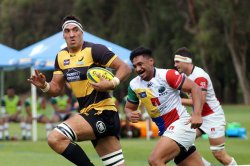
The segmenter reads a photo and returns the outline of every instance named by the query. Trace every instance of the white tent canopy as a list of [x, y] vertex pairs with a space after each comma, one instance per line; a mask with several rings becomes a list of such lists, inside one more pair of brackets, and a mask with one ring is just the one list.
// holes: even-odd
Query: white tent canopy
[[[29, 46], [21, 50], [20, 53], [26, 56], [25, 58], [21, 58], [19, 61], [19, 65], [28, 65], [32, 66], [36, 69], [41, 70], [53, 70], [54, 66], [54, 62], [56, 54], [62, 49], [66, 47], [66, 44], [64, 39], [63, 38], [63, 34], [64, 33], [60, 32], [54, 35]], [[127, 49], [110, 42], [95, 36], [87, 32], [84, 32], [84, 36], [83, 37], [85, 41], [88, 41], [94, 43], [103, 44], [115, 53], [124, 61], [129, 64], [129, 60], [130, 50]]]
[[21, 58], [20, 52], [16, 50], [0, 43], [0, 98], [1, 100], [4, 94], [4, 71], [10, 70], [14, 70], [18, 65], [18, 59]]

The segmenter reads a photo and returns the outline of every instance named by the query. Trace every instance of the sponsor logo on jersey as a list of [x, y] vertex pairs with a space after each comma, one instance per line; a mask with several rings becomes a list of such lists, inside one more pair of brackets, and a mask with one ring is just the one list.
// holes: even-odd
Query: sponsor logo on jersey
[[67, 81], [70, 82], [79, 81], [80, 79], [80, 72], [75, 69], [69, 69], [67, 73], [66, 74]]
[[85, 63], [83, 61], [79, 61], [75, 64], [78, 65], [83, 65]]
[[64, 62], [64, 66], [69, 65], [70, 64], [70, 60], [69, 59], [65, 59]]
[[211, 128], [211, 132], [215, 132], [215, 128]]
[[168, 130], [173, 130], [175, 126], [169, 126]]
[[157, 97], [155, 98], [151, 98], [151, 102], [153, 106], [160, 106], [161, 104], [158, 98]]
[[163, 93], [164, 92], [166, 88], [163, 86], [161, 86], [158, 90], [159, 93]]
[[83, 65], [84, 63], [83, 59], [85, 58], [82, 56], [78, 58], [78, 62], [76, 62], [76, 65]]
[[169, 126], [165, 132], [166, 133], [168, 133], [173, 134], [174, 132], [174, 130], [175, 126]]
[[165, 91], [165, 87], [161, 87], [158, 91], [159, 92], [159, 96], [162, 96], [167, 95], [167, 91]]
[[104, 123], [101, 121], [97, 121], [96, 126], [98, 132], [100, 133], [104, 133], [106, 131], [106, 127]]
[[146, 92], [140, 92], [139, 95], [142, 99], [143, 98], [147, 97], [147, 96]]
[[200, 82], [200, 85], [201, 87], [206, 89], [206, 82]]
[[148, 88], [152, 86], [154, 84], [151, 82], [150, 81], [147, 85]]
[[79, 59], [78, 57], [78, 61], [83, 61], [83, 57], [84, 58], [82, 55]]

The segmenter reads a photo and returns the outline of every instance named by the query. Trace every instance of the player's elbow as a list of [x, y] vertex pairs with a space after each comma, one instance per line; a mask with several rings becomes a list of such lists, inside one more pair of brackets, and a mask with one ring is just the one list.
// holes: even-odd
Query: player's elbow
[[200, 100], [202, 97], [202, 92], [199, 86], [195, 84], [194, 83], [194, 87], [193, 85], [191, 92], [193, 96], [193, 94], [196, 95]]
[[127, 74], [130, 75], [132, 72], [132, 70], [130, 66], [126, 64], [125, 66]]
[[132, 70], [130, 66], [124, 63], [121, 67], [123, 72], [122, 72], [124, 77], [123, 80], [125, 80], [129, 77], [132, 72]]

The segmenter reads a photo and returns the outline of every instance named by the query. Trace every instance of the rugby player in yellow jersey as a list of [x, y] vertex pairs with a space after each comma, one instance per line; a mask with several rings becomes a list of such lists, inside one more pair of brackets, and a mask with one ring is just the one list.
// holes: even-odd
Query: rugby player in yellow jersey
[[[83, 166], [93, 165], [81, 147], [74, 142], [81, 141], [91, 140], [92, 143], [96, 151], [102, 160], [104, 165], [125, 165], [125, 163], [119, 139], [120, 126], [120, 122], [117, 110], [115, 104], [107, 91], [115, 89], [119, 85], [120, 81], [127, 79], [131, 72], [130, 67], [125, 63], [115, 54], [106, 47], [104, 45], [91, 43], [83, 40], [84, 30], [79, 20], [74, 16], [66, 16], [63, 20], [62, 26], [63, 34], [67, 47], [61, 50], [57, 55], [55, 61], [55, 70], [52, 79], [48, 84], [44, 75], [38, 71], [28, 79], [28, 81], [45, 92], [52, 96], [57, 96], [63, 91], [66, 81], [70, 84], [71, 88], [79, 103], [80, 113], [73, 116], [57, 126], [48, 136], [48, 144], [54, 151], [60, 154], [76, 165], [85, 165]], [[99, 67], [108, 67], [116, 70], [115, 77], [110, 82], [100, 77], [101, 81], [98, 83], [90, 83], [87, 79], [86, 73], [89, 68], [98, 66]]]

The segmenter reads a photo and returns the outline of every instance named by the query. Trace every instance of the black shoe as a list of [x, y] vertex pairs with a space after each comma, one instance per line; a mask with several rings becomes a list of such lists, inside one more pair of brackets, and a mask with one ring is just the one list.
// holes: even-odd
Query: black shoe
[[26, 140], [26, 136], [22, 136], [22, 140]]
[[9, 136], [5, 136], [5, 140], [9, 140]]

